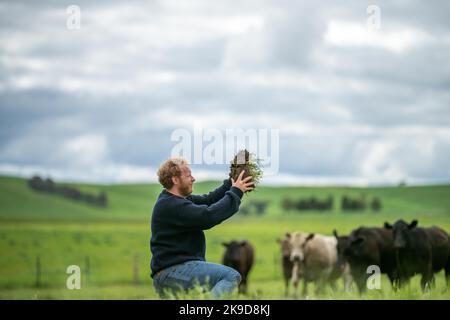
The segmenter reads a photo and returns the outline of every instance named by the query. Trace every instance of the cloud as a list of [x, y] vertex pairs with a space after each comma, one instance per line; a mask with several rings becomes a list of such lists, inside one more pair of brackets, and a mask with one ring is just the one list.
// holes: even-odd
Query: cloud
[[388, 32], [384, 33], [368, 29], [367, 27], [360, 24], [337, 21], [331, 21], [329, 24], [328, 29], [325, 35], [325, 42], [335, 46], [352, 47], [378, 47], [400, 54], [413, 47], [418, 45], [426, 39], [426, 34], [419, 30], [410, 29], [400, 30], [393, 32]]
[[72, 160], [75, 164], [83, 166], [91, 166], [97, 163], [101, 162], [105, 160], [107, 156], [108, 149], [105, 137], [96, 135], [83, 135], [68, 139], [64, 144], [62, 148], [61, 147], [60, 155], [65, 161], [70, 163]]
[[148, 183], [157, 183], [158, 181], [155, 168], [137, 166], [122, 164], [97, 164], [87, 169], [71, 168], [71, 170], [67, 170], [67, 167], [53, 167], [34, 165], [23, 165], [3, 163], [0, 166], [0, 172], [5, 175], [16, 176], [27, 178], [37, 175], [44, 177], [49, 177], [58, 181], [75, 182], [112, 183], [129, 183], [133, 182]]
[[[367, 3], [359, 1], [318, 3], [311, 1], [229, 1], [220, 4], [197, 0], [183, 2], [163, 0], [145, 3], [123, 2], [94, 3], [90, 1], [78, 1], [81, 11], [81, 30], [70, 31], [66, 27], [66, 6], [50, 1], [29, 4], [18, 1], [4, 1], [0, 8], [0, 172], [20, 174], [38, 170], [73, 179], [77, 177], [102, 181], [119, 181], [154, 177], [155, 168], [170, 155], [174, 142], [169, 139], [176, 128], [192, 129], [196, 124], [222, 131], [231, 128], [280, 129], [280, 174], [267, 180], [294, 184], [320, 182], [362, 184], [396, 183], [400, 178], [418, 182], [449, 181], [450, 175], [446, 161], [450, 155], [449, 137], [450, 113], [450, 54], [449, 4], [443, 0], [438, 7], [418, 1], [380, 1], [381, 29], [374, 31], [367, 30]], [[202, 178], [219, 177], [223, 169], [205, 165], [196, 167]]]

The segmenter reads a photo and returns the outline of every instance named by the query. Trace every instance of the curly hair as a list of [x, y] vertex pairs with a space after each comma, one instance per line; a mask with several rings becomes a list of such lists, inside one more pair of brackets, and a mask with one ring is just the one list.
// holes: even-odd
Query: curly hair
[[189, 165], [186, 159], [179, 157], [177, 158], [171, 158], [163, 162], [160, 166], [157, 173], [159, 181], [164, 188], [168, 189], [172, 188], [174, 184], [173, 185], [172, 177], [180, 177], [181, 173], [180, 165]]

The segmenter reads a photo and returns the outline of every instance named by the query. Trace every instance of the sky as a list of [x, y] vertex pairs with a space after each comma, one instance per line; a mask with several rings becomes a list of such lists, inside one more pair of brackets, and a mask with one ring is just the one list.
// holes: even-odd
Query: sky
[[[170, 157], [176, 143], [171, 137], [177, 128], [193, 132], [195, 127], [222, 132], [231, 129], [280, 131], [278, 140], [273, 146], [279, 160], [276, 172], [266, 175], [261, 183], [280, 185], [395, 185], [402, 181], [412, 184], [450, 183], [450, 1], [319, 1], [235, 1], [163, 0], [159, 1], [0, 1], [0, 175], [30, 176], [36, 174], [58, 180], [112, 183], [157, 181], [156, 171], [161, 162]], [[193, 175], [199, 180], [226, 178], [229, 158], [222, 165], [192, 164]], [[69, 5], [79, 7], [79, 16], [75, 15]]]

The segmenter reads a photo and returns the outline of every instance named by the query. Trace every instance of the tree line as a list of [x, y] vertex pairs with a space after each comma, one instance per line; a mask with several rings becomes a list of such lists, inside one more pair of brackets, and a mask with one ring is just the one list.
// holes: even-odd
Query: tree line
[[43, 179], [39, 176], [34, 176], [28, 180], [28, 184], [31, 189], [38, 192], [45, 192], [51, 194], [57, 195], [77, 201], [84, 202], [88, 204], [100, 207], [107, 207], [108, 203], [107, 194], [103, 191], [96, 195], [91, 193], [80, 191], [78, 188], [70, 186], [56, 184], [53, 180], [49, 178]]
[[[298, 198], [294, 199], [290, 198], [284, 198], [281, 204], [282, 208], [287, 211], [306, 211], [310, 210], [319, 211], [324, 211], [333, 210], [334, 200], [333, 195], [329, 195], [326, 199], [321, 199], [314, 196], [304, 198]], [[362, 196], [353, 198], [345, 194], [341, 199], [341, 211], [363, 211], [369, 208], [373, 211], [380, 211], [382, 207], [381, 200], [377, 197], [373, 197], [372, 200], [368, 201], [365, 196]]]

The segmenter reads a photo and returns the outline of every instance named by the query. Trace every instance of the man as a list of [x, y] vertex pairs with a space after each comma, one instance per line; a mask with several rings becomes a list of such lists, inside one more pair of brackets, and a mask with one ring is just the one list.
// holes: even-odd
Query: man
[[205, 259], [206, 243], [203, 231], [211, 228], [229, 218], [238, 211], [242, 196], [245, 192], [253, 189], [250, 176], [243, 179], [243, 171], [235, 182], [232, 178], [224, 181], [222, 186], [206, 195], [191, 195], [195, 181], [187, 162], [181, 158], [175, 158], [165, 161], [158, 170], [159, 181], [164, 188], [158, 198], [153, 210], [151, 225], [151, 238], [150, 245], [152, 253], [151, 267], [154, 286], [159, 295], [163, 298], [168, 291], [176, 293], [179, 289], [188, 290], [198, 284], [211, 290], [211, 298], [219, 298], [226, 294], [230, 294], [239, 285], [241, 278], [239, 273], [233, 269], [219, 264], [207, 263]]

